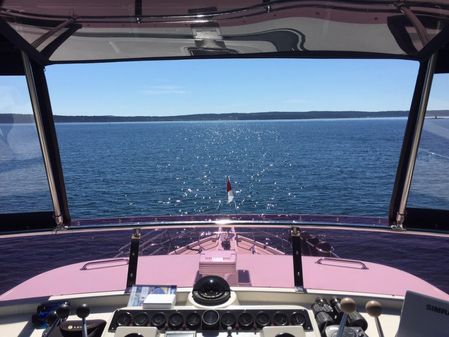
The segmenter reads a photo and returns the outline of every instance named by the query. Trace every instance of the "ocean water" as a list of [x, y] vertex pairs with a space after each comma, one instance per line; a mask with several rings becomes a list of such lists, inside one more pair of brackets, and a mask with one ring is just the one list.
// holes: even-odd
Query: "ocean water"
[[[354, 119], [347, 120], [256, 121], [136, 123], [57, 124], [57, 131], [71, 215], [73, 219], [84, 219], [140, 215], [224, 214], [234, 213], [249, 214], [297, 214], [301, 213], [320, 214], [387, 216], [406, 120], [402, 119]], [[25, 244], [29, 249], [24, 250], [24, 239], [3, 239], [1, 253], [0, 292], [40, 272], [70, 263], [92, 259], [114, 257], [128, 241], [129, 235], [114, 234], [108, 235], [86, 233], [75, 236], [46, 236]], [[30, 125], [1, 126], [0, 134], [0, 213], [52, 209], [34, 127]], [[440, 253], [449, 250], [449, 240], [442, 238], [427, 240], [402, 236], [401, 240], [392, 235], [378, 236], [374, 241], [356, 234], [334, 232], [327, 235], [327, 240], [333, 244], [339, 256], [387, 264], [413, 273], [449, 292], [448, 257]], [[426, 120], [409, 205], [449, 209], [449, 119]], [[227, 205], [226, 179], [229, 175], [236, 201]], [[17, 253], [25, 263], [15, 264]], [[107, 249], [98, 250], [98, 245], [106, 244]], [[80, 242], [89, 249], [80, 249]]]
[[[58, 124], [57, 130], [70, 210], [72, 219], [83, 219], [143, 215], [164, 215], [248, 213], [265, 214], [321, 214], [387, 216], [406, 120], [402, 119], [344, 119], [338, 120], [189, 122]], [[3, 124], [0, 134], [0, 213], [45, 210], [52, 209], [36, 133], [33, 125], [16, 125], [6, 128]], [[426, 120], [409, 205], [449, 209], [449, 182], [445, 173], [449, 167], [449, 119]], [[233, 204], [227, 204], [226, 179], [229, 175], [235, 197]]]
[[[391, 193], [405, 124], [403, 119], [391, 120], [367, 120], [263, 121], [156, 123], [91, 124], [58, 124], [57, 129], [72, 218], [113, 217], [127, 215], [159, 215], [243, 213], [306, 213], [386, 216]], [[227, 204], [226, 176], [230, 176], [236, 203]]]

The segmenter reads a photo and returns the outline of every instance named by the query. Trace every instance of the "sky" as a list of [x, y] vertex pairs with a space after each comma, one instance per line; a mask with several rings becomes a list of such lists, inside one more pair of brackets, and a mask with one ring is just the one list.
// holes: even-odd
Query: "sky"
[[[163, 116], [202, 113], [256, 112], [271, 111], [342, 111], [347, 110], [366, 111], [409, 110], [418, 68], [418, 62], [399, 60], [317, 60], [285, 59], [242, 59], [238, 60], [205, 60], [129, 62], [94, 64], [51, 65], [47, 67], [46, 73], [54, 114], [59, 115]], [[24, 77], [0, 77], [0, 113], [31, 113]], [[428, 109], [449, 109], [449, 74], [436, 76]]]

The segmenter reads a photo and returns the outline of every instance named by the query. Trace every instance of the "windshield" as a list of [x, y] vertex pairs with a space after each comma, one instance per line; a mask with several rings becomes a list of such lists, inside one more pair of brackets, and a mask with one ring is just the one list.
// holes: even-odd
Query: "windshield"
[[[448, 246], [448, 236], [390, 232], [386, 220], [418, 66], [417, 62], [390, 60], [266, 60], [163, 61], [84, 65], [51, 65], [46, 72], [51, 97], [72, 225], [67, 231], [36, 235], [31, 241], [25, 234], [2, 237], [2, 300], [99, 291], [126, 291], [129, 276], [132, 229], [125, 224], [142, 227], [136, 283], [192, 287], [200, 277], [209, 274], [220, 274], [234, 287], [257, 287], [290, 288], [298, 285], [293, 273], [296, 240], [291, 237], [291, 225], [300, 225], [301, 259], [304, 274], [301, 282], [305, 288], [404, 296], [406, 289], [437, 296], [449, 291], [449, 280], [443, 268], [444, 258], [435, 261], [436, 247]], [[28, 212], [29, 206], [12, 197], [13, 211]], [[350, 223], [377, 226], [370, 229], [343, 227]], [[246, 226], [228, 224], [229, 217], [244, 222]], [[342, 225], [338, 227], [313, 227], [312, 223]], [[101, 225], [115, 223], [116, 229], [97, 229]], [[385, 277], [403, 281], [383, 283]], [[348, 272], [357, 282], [347, 283]], [[18, 255], [27, 263], [16, 264]]]
[[[404, 61], [322, 60], [210, 60], [206, 61], [148, 62], [111, 64], [51, 66], [47, 72], [54, 110], [71, 215], [75, 219], [147, 215], [240, 214], [320, 214], [386, 216], [392, 189], [417, 68], [417, 63]], [[232, 202], [228, 202], [227, 183], [228, 176], [233, 195]], [[71, 78], [70, 86], [64, 85], [67, 75]]]

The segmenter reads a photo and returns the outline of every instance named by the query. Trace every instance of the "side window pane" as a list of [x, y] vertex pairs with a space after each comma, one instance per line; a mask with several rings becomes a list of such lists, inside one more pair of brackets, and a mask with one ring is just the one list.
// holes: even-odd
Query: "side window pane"
[[33, 116], [25, 78], [21, 76], [0, 77], [0, 214], [42, 211], [47, 211], [52, 209], [50, 196], [38, 138]]
[[429, 103], [428, 110], [424, 126], [414, 174], [408, 206], [411, 207], [441, 209], [449, 209], [449, 74], [439, 74], [434, 77]]

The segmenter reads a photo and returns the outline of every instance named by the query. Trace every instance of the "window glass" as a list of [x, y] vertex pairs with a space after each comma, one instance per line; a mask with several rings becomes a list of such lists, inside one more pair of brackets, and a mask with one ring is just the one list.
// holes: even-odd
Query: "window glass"
[[[257, 60], [150, 61], [107, 64], [53, 65], [48, 68], [47, 74], [56, 121], [71, 215], [75, 219], [148, 215], [238, 214], [330, 214], [386, 216], [417, 71], [417, 62], [390, 60], [301, 60], [267, 59]], [[227, 192], [227, 177], [229, 177], [234, 198], [230, 203]]]
[[1, 76], [0, 81], [0, 214], [42, 211], [47, 211], [52, 209], [50, 196], [37, 133], [32, 113], [31, 105], [25, 78], [20, 76]]
[[[404, 296], [406, 290], [419, 291], [435, 297], [446, 295], [440, 291], [449, 292], [449, 275], [443, 266], [449, 264], [449, 255], [440, 253], [442, 248], [449, 245], [449, 236], [420, 233], [411, 233], [351, 228], [339, 228], [329, 229], [305, 226], [302, 230], [301, 238], [304, 285], [307, 289], [320, 289], [380, 294], [387, 296]], [[136, 283], [143, 285], [175, 285], [180, 288], [192, 287], [197, 279], [212, 273], [223, 277], [234, 287], [259, 287], [292, 288], [294, 284], [290, 227], [267, 225], [263, 227], [236, 226], [224, 227], [219, 226], [174, 228], [164, 227], [142, 229]], [[42, 297], [57, 293], [62, 295], [100, 291], [120, 291], [125, 290], [132, 231], [128, 229], [70, 232], [59, 235], [52, 233], [34, 235], [0, 237], [0, 256], [9, 256], [3, 262], [0, 271], [0, 301], [32, 297]], [[346, 275], [355, 272], [358, 282], [348, 282]], [[61, 274], [69, 280], [75, 275], [78, 282], [61, 282]], [[398, 281], [385, 282], [386, 274]]]
[[437, 74], [434, 78], [430, 95], [427, 115], [425, 120], [416, 164], [413, 179], [408, 206], [411, 207], [441, 209], [449, 210], [449, 99], [449, 74]]

